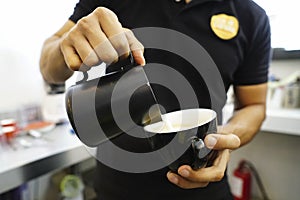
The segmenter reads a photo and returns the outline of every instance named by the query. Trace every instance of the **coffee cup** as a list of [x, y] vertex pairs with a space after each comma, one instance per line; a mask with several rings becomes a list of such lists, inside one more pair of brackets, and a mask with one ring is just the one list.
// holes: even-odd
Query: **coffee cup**
[[151, 124], [144, 127], [145, 133], [152, 136], [147, 137], [153, 151], [158, 151], [163, 160], [170, 169], [171, 171], [176, 172], [181, 165], [189, 165], [194, 169], [198, 169], [203, 167], [212, 165], [213, 162], [217, 155], [217, 151], [207, 148], [204, 143], [204, 138], [209, 134], [217, 133], [217, 116], [214, 110], [197, 108], [198, 109], [191, 109], [181, 110], [164, 114], [162, 116], [162, 121]]

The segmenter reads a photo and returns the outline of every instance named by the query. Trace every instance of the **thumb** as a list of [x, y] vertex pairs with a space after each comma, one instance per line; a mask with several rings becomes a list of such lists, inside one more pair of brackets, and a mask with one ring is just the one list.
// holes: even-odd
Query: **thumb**
[[206, 136], [204, 140], [205, 144], [208, 148], [218, 150], [229, 149], [234, 150], [232, 149], [237, 149], [240, 145], [240, 140], [238, 136], [234, 134], [210, 134]]

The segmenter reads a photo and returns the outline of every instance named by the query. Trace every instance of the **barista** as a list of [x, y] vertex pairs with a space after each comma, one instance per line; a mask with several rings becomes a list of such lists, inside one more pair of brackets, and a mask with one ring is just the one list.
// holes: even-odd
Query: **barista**
[[[134, 0], [119, 1], [115, 0], [81, 0], [76, 6], [74, 12], [62, 28], [45, 41], [40, 59], [41, 72], [45, 80], [50, 83], [62, 83], [83, 65], [91, 67], [101, 62], [111, 63], [120, 59], [131, 51], [136, 62], [140, 65], [145, 65], [147, 61], [152, 62], [160, 56], [160, 62], [184, 69], [184, 65], [177, 66], [168, 56], [161, 56], [161, 52], [144, 50], [142, 45], [129, 29], [140, 27], [162, 27], [176, 30], [188, 35], [201, 44], [210, 55], [220, 71], [226, 90], [233, 84], [237, 104], [235, 113], [228, 123], [219, 127], [218, 134], [210, 135], [205, 138], [205, 142], [208, 147], [219, 150], [219, 155], [212, 166], [197, 170], [185, 165], [180, 167], [177, 174], [169, 172], [167, 168], [151, 172], [139, 174], [121, 172], [104, 165], [98, 162], [97, 177], [99, 181], [96, 185], [99, 198], [116, 200], [121, 199], [210, 199], [232, 199], [226, 175], [226, 168], [231, 151], [250, 142], [258, 131], [265, 117], [267, 80], [270, 52], [270, 31], [268, 19], [265, 12], [251, 0], [240, 1], [236, 0], [191, 0], [182, 1], [164, 0], [146, 0], [142, 1]], [[214, 15], [222, 24], [215, 24], [213, 20]], [[200, 88], [195, 91], [202, 93]], [[203, 106], [207, 106], [204, 101]]]

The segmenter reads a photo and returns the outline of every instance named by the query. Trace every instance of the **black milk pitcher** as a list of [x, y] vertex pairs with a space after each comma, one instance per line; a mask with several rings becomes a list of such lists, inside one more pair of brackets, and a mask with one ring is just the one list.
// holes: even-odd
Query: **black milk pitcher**
[[68, 89], [66, 93], [66, 110], [72, 127], [79, 138], [84, 144], [90, 147], [95, 147], [104, 142], [138, 127], [143, 127], [149, 124], [161, 121], [161, 114], [156, 99], [143, 68], [134, 62], [131, 54], [128, 58], [108, 66], [106, 69], [106, 75], [92, 80], [88, 80], [88, 73], [84, 71], [84, 78]]

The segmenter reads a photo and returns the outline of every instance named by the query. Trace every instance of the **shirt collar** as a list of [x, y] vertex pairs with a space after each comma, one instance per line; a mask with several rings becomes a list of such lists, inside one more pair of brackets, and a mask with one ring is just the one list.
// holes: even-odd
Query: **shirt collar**
[[192, 0], [190, 3], [200, 4], [208, 2], [221, 2], [225, 0]]

